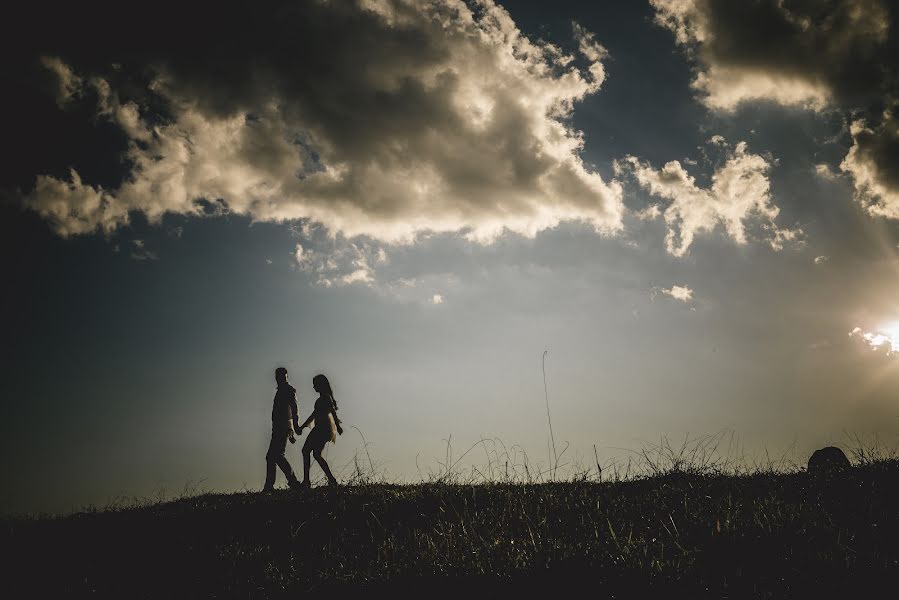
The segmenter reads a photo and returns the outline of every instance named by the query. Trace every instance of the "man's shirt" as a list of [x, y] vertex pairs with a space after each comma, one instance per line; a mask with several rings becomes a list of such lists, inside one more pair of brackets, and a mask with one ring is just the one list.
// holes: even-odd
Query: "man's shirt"
[[272, 413], [272, 420], [273, 424], [289, 428], [291, 422], [298, 417], [298, 407], [295, 388], [288, 384], [279, 385], [274, 398]]

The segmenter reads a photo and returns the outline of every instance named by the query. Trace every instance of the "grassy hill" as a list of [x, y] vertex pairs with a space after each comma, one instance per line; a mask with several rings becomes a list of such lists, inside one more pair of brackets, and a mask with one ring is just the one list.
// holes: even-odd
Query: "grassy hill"
[[765, 472], [738, 476], [696, 473], [681, 469], [631, 481], [461, 485], [444, 483], [409, 485], [375, 484], [297, 492], [210, 494], [140, 507], [51, 518], [4, 519], [1, 535], [7, 597], [64, 595], [102, 597], [297, 597], [310, 591], [347, 591], [357, 589], [441, 597], [471, 591], [557, 595], [584, 588], [597, 597], [633, 597], [650, 593], [718, 597], [855, 597], [865, 591], [894, 589], [899, 577], [899, 460], [881, 460], [827, 476]]

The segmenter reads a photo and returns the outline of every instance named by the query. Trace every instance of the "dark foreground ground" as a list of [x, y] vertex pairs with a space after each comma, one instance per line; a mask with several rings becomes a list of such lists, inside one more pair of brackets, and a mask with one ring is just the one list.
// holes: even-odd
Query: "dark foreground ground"
[[343, 591], [394, 592], [400, 596], [455, 597], [513, 594], [517, 596], [638, 597], [895, 597], [899, 592], [899, 461], [883, 461], [829, 476], [766, 473], [739, 477], [672, 473], [637, 481], [612, 483], [368, 485], [307, 492], [212, 494], [144, 507], [47, 519], [4, 519], [0, 536], [4, 598], [76, 596], [131, 598], [156, 597], [302, 597], [310, 592], [341, 596]]

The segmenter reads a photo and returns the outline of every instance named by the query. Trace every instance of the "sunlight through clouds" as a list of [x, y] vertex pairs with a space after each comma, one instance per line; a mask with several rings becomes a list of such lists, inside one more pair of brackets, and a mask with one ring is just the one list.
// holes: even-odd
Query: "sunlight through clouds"
[[872, 351], [885, 351], [887, 356], [896, 356], [899, 352], [899, 323], [895, 323], [885, 327], [880, 331], [867, 332], [856, 326], [849, 334], [850, 337], [860, 339], [869, 346]]

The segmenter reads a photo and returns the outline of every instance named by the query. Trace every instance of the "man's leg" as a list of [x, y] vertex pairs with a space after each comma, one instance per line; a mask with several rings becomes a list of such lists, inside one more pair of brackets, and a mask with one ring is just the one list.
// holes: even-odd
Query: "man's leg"
[[266, 484], [268, 485], [267, 489], [272, 489], [275, 481], [275, 465], [279, 466], [284, 473], [290, 485], [296, 484], [296, 478], [290, 465], [285, 456], [287, 441], [289, 433], [286, 429], [282, 430], [273, 430], [272, 435], [272, 439], [267, 457], [267, 466], [271, 474], [270, 480], [267, 478]]
[[266, 477], [263, 491], [269, 491], [273, 490], [276, 476], [276, 460], [277, 444], [276, 433], [273, 431], [269, 448], [266, 455]]
[[276, 466], [274, 462], [266, 461], [266, 477], [263, 489], [263, 491], [270, 491], [274, 489], [274, 484], [275, 480], [276, 472], [275, 473]]
[[284, 474], [289, 484], [292, 486], [298, 482], [291, 465], [283, 453], [278, 459], [277, 464], [278, 466]]

